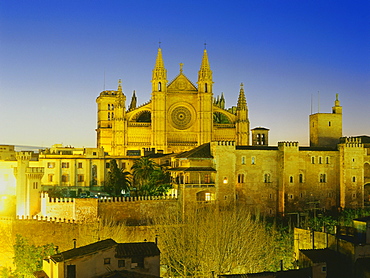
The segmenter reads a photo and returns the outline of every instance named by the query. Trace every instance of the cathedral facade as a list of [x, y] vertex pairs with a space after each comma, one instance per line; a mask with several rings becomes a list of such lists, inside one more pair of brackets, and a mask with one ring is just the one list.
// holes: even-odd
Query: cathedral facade
[[210, 66], [206, 49], [204, 51], [196, 85], [186, 77], [180, 63], [180, 73], [169, 83], [167, 79], [167, 71], [164, 65], [161, 48], [159, 48], [151, 79], [152, 87], [151, 100], [145, 104], [137, 107], [135, 91], [128, 107], [126, 107], [126, 97], [122, 90], [122, 86], [120, 81], [116, 91], [102, 91], [96, 101], [98, 106], [97, 139], [97, 148], [103, 147], [106, 152], [115, 156], [137, 155], [144, 149], [154, 149], [158, 152], [162, 151], [166, 153], [185, 151], [212, 141], [235, 141], [239, 145], [249, 145], [249, 134], [250, 126], [248, 116], [248, 110], [243, 85], [241, 85], [237, 106], [228, 110], [224, 109], [225, 102], [223, 96], [216, 101], [214, 100], [212, 71]]

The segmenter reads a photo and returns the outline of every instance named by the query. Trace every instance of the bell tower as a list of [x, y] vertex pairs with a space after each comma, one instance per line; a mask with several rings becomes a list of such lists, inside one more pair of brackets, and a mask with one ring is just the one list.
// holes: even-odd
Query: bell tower
[[198, 89], [198, 95], [199, 109], [198, 113], [199, 121], [199, 135], [198, 144], [200, 145], [212, 141], [213, 127], [213, 84], [212, 73], [208, 59], [207, 49], [204, 49], [202, 61], [198, 75], [198, 83], [197, 81]]
[[158, 48], [157, 56], [155, 66], [152, 72], [152, 113], [151, 117], [152, 125], [152, 148], [160, 150], [166, 151], [167, 142], [166, 133], [166, 125], [167, 121], [166, 116], [166, 108], [167, 86], [167, 71], [164, 66], [164, 62], [162, 56], [162, 52], [161, 48]]

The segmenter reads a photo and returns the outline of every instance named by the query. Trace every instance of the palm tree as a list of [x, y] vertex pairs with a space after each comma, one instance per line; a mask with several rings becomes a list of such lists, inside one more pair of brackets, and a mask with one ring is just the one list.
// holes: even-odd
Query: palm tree
[[122, 191], [129, 192], [131, 183], [130, 178], [130, 173], [126, 171], [122, 171], [124, 170], [120, 168], [119, 169], [116, 161], [114, 159], [110, 161], [110, 169], [107, 180], [104, 187], [106, 192], [115, 196], [120, 196]]

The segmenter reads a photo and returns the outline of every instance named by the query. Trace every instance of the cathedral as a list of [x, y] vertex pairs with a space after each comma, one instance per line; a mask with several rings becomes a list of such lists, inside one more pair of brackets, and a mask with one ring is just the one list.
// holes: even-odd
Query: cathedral
[[169, 83], [167, 79], [167, 71], [165, 67], [161, 49], [159, 47], [151, 81], [152, 85], [151, 101], [137, 107], [135, 91], [129, 105], [126, 109], [126, 97], [122, 90], [122, 86], [120, 81], [116, 91], [102, 91], [96, 101], [98, 106], [97, 137], [97, 148], [103, 147], [105, 151], [114, 156], [138, 155], [144, 149], [153, 149], [157, 152], [176, 153], [188, 150], [212, 141], [235, 141], [237, 145], [249, 145], [249, 127], [248, 110], [242, 83], [241, 86], [237, 106], [227, 110], [224, 108], [225, 102], [223, 95], [215, 101], [213, 93], [213, 79], [206, 49], [204, 51], [196, 85], [187, 78], [183, 71], [182, 64], [180, 64], [180, 73]]

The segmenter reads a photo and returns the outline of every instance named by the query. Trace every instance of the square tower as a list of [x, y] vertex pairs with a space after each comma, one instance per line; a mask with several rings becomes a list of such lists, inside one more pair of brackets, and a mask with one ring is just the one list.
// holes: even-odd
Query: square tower
[[335, 148], [339, 142], [339, 138], [342, 137], [342, 108], [338, 99], [338, 93], [336, 96], [335, 104], [332, 108], [332, 113], [321, 113], [311, 114], [309, 118], [310, 130], [310, 147], [331, 147]]

